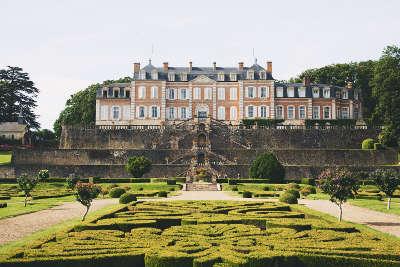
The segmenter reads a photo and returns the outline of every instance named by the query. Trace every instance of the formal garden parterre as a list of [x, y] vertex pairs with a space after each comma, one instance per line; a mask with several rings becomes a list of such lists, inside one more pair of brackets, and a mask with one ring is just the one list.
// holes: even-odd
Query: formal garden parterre
[[360, 230], [347, 223], [333, 223], [329, 220], [312, 215], [285, 204], [257, 202], [209, 201], [177, 201], [173, 202], [135, 202], [86, 222], [77, 225], [67, 231], [62, 231], [32, 243], [23, 248], [3, 257], [0, 266], [144, 266], [148, 267], [161, 266], [299, 266], [400, 266], [400, 241]]

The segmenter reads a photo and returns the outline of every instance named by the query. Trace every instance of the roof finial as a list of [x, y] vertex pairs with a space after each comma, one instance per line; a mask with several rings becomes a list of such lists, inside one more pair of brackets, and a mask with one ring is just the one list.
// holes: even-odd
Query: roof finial
[[151, 58], [149, 58], [149, 65], [151, 65]]

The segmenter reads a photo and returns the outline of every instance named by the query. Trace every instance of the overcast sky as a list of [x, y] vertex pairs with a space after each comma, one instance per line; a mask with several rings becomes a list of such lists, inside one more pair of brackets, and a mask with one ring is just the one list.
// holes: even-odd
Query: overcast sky
[[273, 60], [273, 74], [276, 79], [288, 79], [306, 69], [336, 63], [373, 59], [377, 59], [385, 46], [391, 44], [400, 45], [400, 0], [373, 1], [369, 0], [278, 0], [257, 0], [249, 1], [217, 0], [187, 1], [171, 0], [113, 1], [89, 0], [0, 0], [1, 20], [0, 51], [0, 68], [9, 65], [22, 67], [30, 76], [40, 90], [37, 111], [42, 128], [51, 128], [70, 95], [92, 83], [131, 75], [132, 63], [138, 61], [145, 65], [152, 56], [154, 66], [166, 61], [173, 65], [187, 65], [190, 60], [196, 66], [212, 66], [213, 60], [220, 66], [237, 66], [238, 61], [244, 61], [247, 66], [253, 63], [253, 47], [259, 64], [264, 66], [267, 60]]

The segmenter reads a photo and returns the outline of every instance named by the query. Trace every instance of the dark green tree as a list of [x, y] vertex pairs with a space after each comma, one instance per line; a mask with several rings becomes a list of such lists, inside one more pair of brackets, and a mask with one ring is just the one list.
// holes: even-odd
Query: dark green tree
[[19, 113], [21, 114], [27, 124], [28, 124], [29, 128], [38, 129], [40, 126], [37, 120], [37, 115], [34, 114], [34, 109], [37, 105], [36, 100], [39, 91], [29, 77], [28, 73], [23, 72], [22, 68], [9, 66], [4, 69], [0, 69], [0, 122], [6, 122], [4, 121], [14, 122], [18, 120]]
[[75, 187], [76, 193], [76, 200], [86, 207], [86, 210], [83, 216], [82, 221], [84, 221], [94, 199], [99, 195], [101, 191], [101, 187], [92, 183], [82, 183], [78, 182]]
[[388, 198], [387, 207], [388, 211], [390, 209], [391, 201], [391, 199], [393, 196], [394, 191], [400, 186], [400, 174], [395, 171], [391, 169], [377, 169], [377, 170], [370, 174], [370, 176], [375, 182], [377, 186], [381, 191], [385, 193]]
[[275, 156], [271, 153], [265, 153], [258, 156], [253, 162], [250, 168], [249, 173], [251, 178], [268, 179], [274, 182], [279, 182], [283, 181], [285, 175], [285, 171], [282, 165]]
[[151, 161], [147, 158], [143, 156], [138, 156], [134, 157], [129, 157], [128, 162], [126, 165], [126, 170], [135, 178], [139, 178], [143, 176], [143, 175], [151, 170], [151, 165], [152, 165]]
[[380, 138], [383, 143], [388, 146], [397, 146], [400, 138], [400, 48], [395, 46], [387, 46], [384, 50], [382, 55], [375, 67], [374, 76], [371, 82], [373, 90], [373, 95], [377, 100], [377, 104], [373, 113], [373, 121], [377, 123], [383, 123], [386, 128], [381, 134]]

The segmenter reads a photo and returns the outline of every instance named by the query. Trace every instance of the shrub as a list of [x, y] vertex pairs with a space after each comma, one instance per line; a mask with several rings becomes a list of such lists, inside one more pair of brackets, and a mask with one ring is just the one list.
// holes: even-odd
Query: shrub
[[0, 203], [0, 208], [6, 208], [7, 207], [7, 203], [3, 202]]
[[126, 185], [121, 188], [125, 189], [125, 191], [127, 191], [131, 190], [131, 187], [127, 185]]
[[300, 198], [300, 194], [298, 190], [294, 189], [289, 189], [284, 192], [286, 192], [290, 194], [294, 194], [292, 195], [296, 196], [296, 198]]
[[103, 197], [103, 198], [107, 195], [109, 194], [109, 189], [105, 188], [101, 188], [101, 193]]
[[238, 181], [237, 183], [237, 180], [232, 179], [228, 179], [228, 184], [231, 185], [237, 185]]
[[387, 209], [390, 209], [391, 202], [391, 198], [393, 197], [394, 192], [400, 185], [400, 175], [395, 171], [391, 169], [379, 169], [372, 173], [370, 177], [376, 182], [376, 184], [380, 191], [384, 192], [388, 198], [387, 207]]
[[38, 174], [38, 176], [41, 180], [45, 180], [49, 178], [49, 171], [46, 169], [42, 169], [44, 170], [40, 170]]
[[114, 183], [109, 185], [108, 186], [107, 188], [111, 190], [113, 188], [119, 187], [118, 186], [118, 185]]
[[242, 195], [244, 199], [245, 198], [252, 198], [252, 192], [248, 191], [244, 191]]
[[112, 188], [109, 193], [109, 196], [112, 198], [118, 198], [123, 194], [126, 192], [125, 189], [118, 187], [114, 188]]
[[175, 189], [176, 188], [173, 187], [169, 188], [169, 191], [175, 191]]
[[125, 193], [121, 195], [119, 199], [119, 203], [122, 204], [127, 204], [134, 201], [137, 201], [137, 199], [135, 195], [131, 193]]
[[302, 178], [301, 180], [301, 184], [310, 185], [315, 185], [315, 179], [309, 178]]
[[316, 188], [313, 186], [308, 186], [310, 185], [303, 187], [300, 192], [302, 196], [307, 196], [311, 194], [316, 194]]
[[176, 185], [176, 180], [172, 179], [168, 179], [167, 181], [167, 185]]
[[80, 180], [79, 177], [72, 175], [70, 175], [66, 180], [66, 187], [69, 189], [74, 189], [76, 185]]
[[363, 140], [362, 144], [362, 148], [363, 150], [374, 149], [374, 139], [368, 138], [364, 140]]
[[359, 188], [357, 180], [353, 174], [348, 170], [344, 168], [335, 168], [333, 169], [327, 169], [322, 172], [319, 176], [318, 181], [318, 185], [324, 193], [327, 193], [330, 197], [330, 201], [334, 203], [338, 206], [340, 211], [338, 220], [341, 221], [342, 219], [342, 205], [346, 202], [348, 198], [353, 198]]
[[290, 183], [287, 185], [287, 189], [291, 189], [298, 190], [300, 189], [300, 185], [299, 185], [295, 183]]
[[35, 187], [37, 184], [39, 180], [35, 177], [30, 178], [25, 174], [23, 174], [17, 178], [17, 181], [21, 190], [24, 192], [25, 197], [24, 201], [24, 205], [26, 208], [28, 196], [31, 196], [30, 193]]
[[279, 200], [281, 202], [287, 203], [290, 204], [296, 204], [298, 203], [298, 199], [297, 196], [294, 195], [287, 191], [286, 191], [280, 195]]
[[379, 150], [384, 149], [384, 145], [381, 143], [374, 143], [374, 148], [375, 150]]
[[135, 178], [141, 178], [143, 175], [151, 170], [151, 165], [152, 165], [151, 161], [147, 158], [143, 156], [137, 156], [135, 157], [131, 157], [128, 159], [128, 163], [126, 165], [126, 170]]
[[86, 211], [82, 219], [83, 222], [90, 208], [92, 201], [98, 196], [101, 191], [101, 189], [99, 186], [92, 183], [82, 183], [78, 182], [75, 187], [76, 191], [76, 198], [78, 202], [79, 202], [86, 207]]
[[268, 186], [264, 186], [263, 189], [263, 191], [270, 191], [270, 187]]
[[169, 194], [165, 191], [161, 191], [159, 192], [158, 193], [158, 197], [167, 197], [168, 195]]
[[233, 186], [231, 190], [234, 191], [238, 191], [238, 187], [237, 186]]
[[249, 173], [251, 178], [269, 179], [273, 182], [280, 182], [284, 179], [285, 173], [283, 166], [279, 162], [275, 156], [271, 153], [265, 153], [258, 156], [253, 162], [250, 168]]
[[145, 188], [142, 187], [138, 188], [138, 191], [143, 191], [144, 189]]

